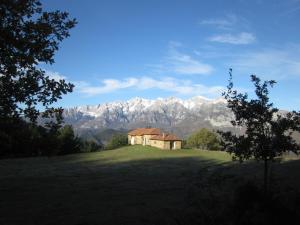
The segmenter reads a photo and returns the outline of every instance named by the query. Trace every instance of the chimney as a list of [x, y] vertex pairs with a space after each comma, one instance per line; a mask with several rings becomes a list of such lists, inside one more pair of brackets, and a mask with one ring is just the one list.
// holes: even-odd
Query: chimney
[[163, 138], [165, 138], [165, 133], [163, 133]]

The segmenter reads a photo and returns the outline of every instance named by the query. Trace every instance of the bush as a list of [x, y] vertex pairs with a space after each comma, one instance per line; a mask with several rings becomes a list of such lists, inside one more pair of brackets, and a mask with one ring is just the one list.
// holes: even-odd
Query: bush
[[85, 140], [87, 141], [83, 141], [81, 147], [80, 151], [83, 152], [94, 152], [98, 151], [103, 148], [102, 144], [99, 144], [92, 140]]
[[192, 148], [187, 142], [187, 140], [183, 140], [182, 143], [182, 149], [192, 149]]
[[124, 146], [128, 145], [128, 139], [127, 135], [123, 134], [116, 134], [115, 136], [114, 134], [106, 146], [106, 149], [114, 149]]
[[187, 139], [187, 143], [186, 143], [188, 147], [193, 148], [208, 150], [220, 150], [220, 141], [218, 138], [217, 134], [205, 128], [203, 128], [198, 131], [194, 133]]

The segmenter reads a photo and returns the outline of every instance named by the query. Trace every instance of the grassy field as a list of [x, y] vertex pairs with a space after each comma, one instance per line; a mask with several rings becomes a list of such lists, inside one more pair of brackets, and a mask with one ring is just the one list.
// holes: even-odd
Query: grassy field
[[[180, 217], [185, 216], [181, 214], [194, 203], [207, 204], [207, 198], [223, 201], [230, 197], [233, 187], [238, 185], [250, 179], [260, 184], [261, 180], [262, 164], [254, 162], [242, 164], [232, 162], [229, 154], [222, 152], [191, 150], [184, 150], [168, 151], [156, 149], [151, 147], [133, 146], [108, 151], [70, 155], [61, 157], [12, 159], [0, 160], [0, 224], [6, 225], [15, 224], [68, 224], [77, 225], [110, 224], [179, 224]], [[300, 160], [288, 160], [274, 164], [273, 171], [277, 183], [283, 184], [287, 187], [300, 188]], [[206, 205], [208, 209], [215, 206]]]

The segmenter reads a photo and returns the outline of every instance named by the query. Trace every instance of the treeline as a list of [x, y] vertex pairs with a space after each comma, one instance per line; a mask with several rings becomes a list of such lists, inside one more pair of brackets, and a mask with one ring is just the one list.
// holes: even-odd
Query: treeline
[[92, 141], [83, 140], [75, 135], [72, 126], [68, 125], [61, 126], [57, 124], [49, 124], [45, 126], [38, 125], [33, 123], [29, 123], [20, 119], [13, 120], [1, 120], [0, 123], [1, 128], [0, 131], [0, 157], [16, 157], [39, 156], [47, 156], [71, 154], [71, 153], [88, 152], [96, 151], [102, 148], [102, 146]]
[[55, 123], [46, 124], [43, 126], [32, 123], [19, 119], [13, 120], [0, 120], [0, 158], [13, 157], [43, 156], [48, 156], [72, 154], [74, 153], [91, 152], [113, 149], [127, 145], [127, 135], [123, 134], [114, 134], [106, 145], [92, 140], [81, 138], [76, 135], [71, 125], [62, 125]]

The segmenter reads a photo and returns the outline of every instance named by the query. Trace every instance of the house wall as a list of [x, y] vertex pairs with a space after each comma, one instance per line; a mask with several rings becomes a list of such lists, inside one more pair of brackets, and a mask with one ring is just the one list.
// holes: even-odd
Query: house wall
[[182, 145], [182, 141], [168, 141], [154, 140], [150, 140], [150, 144], [151, 146], [163, 149], [167, 149], [170, 150], [171, 148], [171, 144], [176, 143], [175, 145], [175, 149], [181, 149]]
[[[134, 145], [137, 144], [143, 144], [143, 136], [138, 136], [134, 135], [130, 136], [132, 135], [128, 135], [128, 144]], [[133, 142], [132, 140], [133, 137]]]
[[132, 135], [128, 135], [128, 144], [133, 145], [138, 144], [142, 144], [143, 142], [143, 137], [141, 136]]
[[164, 143], [164, 149], [166, 149], [170, 150], [171, 149], [170, 142], [171, 141], [163, 141]]
[[175, 148], [173, 149], [181, 149], [182, 147], [182, 141], [174, 141], [175, 143]]
[[136, 144], [143, 144], [143, 136], [135, 136], [136, 140]]
[[170, 149], [170, 141], [153, 140], [152, 140], [150, 140], [150, 144], [151, 146], [163, 149]]
[[[168, 141], [154, 140], [150, 140], [151, 136], [152, 137], [156, 135], [144, 135], [142, 136], [128, 135], [128, 144], [133, 145], [137, 144], [148, 145], [159, 148], [164, 149], [171, 149], [171, 144], [175, 142], [175, 149], [181, 149], [182, 145], [182, 141]], [[134, 138], [133, 140], [132, 142], [132, 138]], [[145, 138], [145, 142], [144, 140]]]
[[144, 135], [143, 137], [145, 140], [145, 142], [143, 142], [143, 145], [150, 145], [150, 138], [156, 135]]

